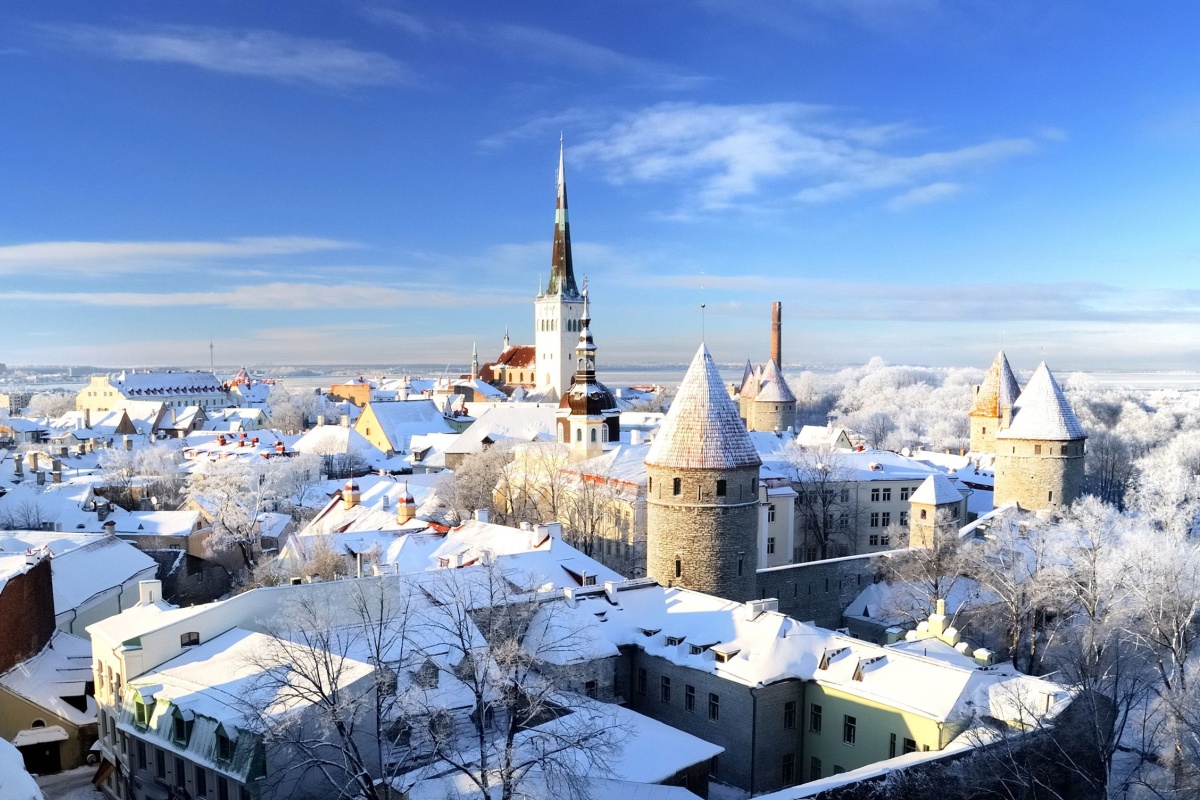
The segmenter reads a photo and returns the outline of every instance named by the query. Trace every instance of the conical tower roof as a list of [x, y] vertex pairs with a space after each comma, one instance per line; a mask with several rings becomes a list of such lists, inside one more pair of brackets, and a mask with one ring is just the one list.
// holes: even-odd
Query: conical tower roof
[[1012, 421], [1009, 427], [996, 433], [997, 439], [1014, 439], [1064, 441], [1087, 438], [1081, 423], [1065, 397], [1046, 364], [1041, 362], [1012, 407]]
[[963, 499], [963, 495], [959, 490], [954, 481], [942, 473], [933, 473], [911, 494], [910, 503], [921, 505], [941, 505], [953, 502], [959, 502]]
[[779, 403], [796, 402], [795, 396], [790, 389], [778, 367], [773, 360], [769, 360], [764, 364], [758, 391], [755, 397], [755, 401]]
[[1000, 350], [992, 363], [976, 395], [969, 415], [993, 418], [1001, 418], [1001, 409], [1012, 407], [1020, 393], [1019, 386], [1004, 352]]
[[694, 357], [665, 418], [647, 454], [646, 465], [687, 469], [731, 469], [760, 465], [761, 461], [707, 348], [702, 344]]

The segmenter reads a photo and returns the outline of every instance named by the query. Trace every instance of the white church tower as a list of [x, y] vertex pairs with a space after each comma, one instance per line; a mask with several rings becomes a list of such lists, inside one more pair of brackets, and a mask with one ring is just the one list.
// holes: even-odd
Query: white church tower
[[573, 268], [564, 164], [563, 146], [560, 138], [560, 154], [557, 182], [557, 203], [553, 241], [551, 274], [546, 290], [540, 291], [535, 302], [535, 334], [537, 389], [546, 393], [548, 399], [560, 399], [571, 385], [575, 366], [573, 356], [574, 345], [579, 337], [584, 303], [576, 283]]

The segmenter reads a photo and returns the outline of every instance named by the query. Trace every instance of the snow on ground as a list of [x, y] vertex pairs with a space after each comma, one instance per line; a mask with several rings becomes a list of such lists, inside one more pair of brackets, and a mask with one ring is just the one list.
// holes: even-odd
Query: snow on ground
[[0, 740], [0, 800], [41, 800], [43, 796], [33, 778], [25, 771], [23, 759], [18, 749], [6, 741]]
[[93, 787], [92, 780], [97, 771], [97, 766], [84, 766], [78, 768], [38, 778], [36, 782], [44, 794], [45, 800], [102, 800], [105, 796]]

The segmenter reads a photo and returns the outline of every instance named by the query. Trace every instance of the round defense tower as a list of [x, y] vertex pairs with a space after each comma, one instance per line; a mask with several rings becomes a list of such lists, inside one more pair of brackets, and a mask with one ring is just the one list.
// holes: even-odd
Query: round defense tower
[[1026, 510], [1042, 510], [1070, 504], [1082, 494], [1086, 432], [1044, 362], [1039, 366], [1014, 404], [1010, 423], [995, 435], [995, 480], [994, 503], [997, 507], [1014, 500]]
[[759, 457], [706, 347], [702, 345], [692, 362], [647, 457], [647, 574], [663, 585], [679, 586], [737, 601], [756, 598]]

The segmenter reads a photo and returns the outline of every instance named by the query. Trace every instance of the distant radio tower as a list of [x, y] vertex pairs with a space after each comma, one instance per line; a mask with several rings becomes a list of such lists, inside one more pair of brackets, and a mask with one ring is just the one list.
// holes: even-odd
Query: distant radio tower
[[215, 373], [214, 350], [214, 346], [213, 342], [210, 337], [210, 346], [209, 344], [210, 352], [210, 371]]

